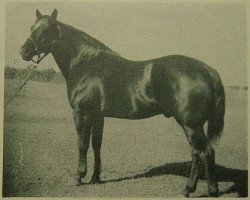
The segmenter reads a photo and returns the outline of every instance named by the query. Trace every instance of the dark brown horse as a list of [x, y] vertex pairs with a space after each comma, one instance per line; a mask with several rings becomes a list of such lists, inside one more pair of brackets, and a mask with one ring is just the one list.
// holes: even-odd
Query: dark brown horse
[[[42, 15], [37, 9], [36, 14], [37, 18], [35, 23], [31, 28], [31, 35], [21, 48], [20, 53], [23, 59], [28, 61], [32, 60], [39, 63], [48, 53], [52, 54], [66, 80], [69, 101], [73, 110], [75, 123], [78, 135], [79, 157], [79, 163], [77, 177], [77, 185], [81, 184], [87, 172], [87, 154], [91, 135], [95, 159], [94, 172], [90, 183], [100, 183], [101, 163], [100, 151], [101, 147], [104, 122], [104, 117], [111, 117], [127, 119], [140, 119], [162, 114], [168, 117], [174, 117], [183, 129], [192, 148], [192, 165], [189, 179], [183, 194], [188, 197], [190, 193], [195, 191], [198, 178], [198, 164], [204, 163], [208, 184], [208, 189], [210, 196], [218, 196], [218, 184], [215, 174], [215, 154], [211, 144], [220, 137], [224, 124], [225, 100], [224, 89], [220, 78], [216, 70], [202, 62], [185, 56], [173, 55], [145, 61], [130, 61], [122, 57], [100, 42], [85, 33], [70, 26], [57, 21], [57, 9], [50, 16]], [[204, 124], [208, 121], [207, 135], [204, 131]], [[33, 60], [33, 56], [38, 56], [38, 61]]]

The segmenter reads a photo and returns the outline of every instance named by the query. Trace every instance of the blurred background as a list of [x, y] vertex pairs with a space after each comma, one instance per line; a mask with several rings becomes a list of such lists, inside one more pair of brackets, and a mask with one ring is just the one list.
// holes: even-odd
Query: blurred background
[[[128, 59], [137, 60], [145, 60], [172, 54], [182, 54], [202, 60], [211, 66], [217, 69], [221, 76], [225, 85], [232, 85], [245, 86], [247, 79], [247, 37], [246, 14], [246, 4], [236, 3], [162, 3], [139, 2], [137, 3], [127, 2], [101, 2], [95, 3], [85, 2], [65, 2], [57, 3], [53, 2], [45, 3], [25, 3], [24, 2], [7, 2], [6, 15], [6, 66], [26, 67], [29, 63], [22, 60], [18, 53], [18, 50], [30, 34], [30, 27], [35, 21], [35, 11], [38, 7], [43, 14], [50, 15], [55, 7], [58, 11], [58, 20], [84, 31], [105, 44]], [[40, 64], [40, 69], [53, 68], [51, 69], [59, 71], [51, 55]]]

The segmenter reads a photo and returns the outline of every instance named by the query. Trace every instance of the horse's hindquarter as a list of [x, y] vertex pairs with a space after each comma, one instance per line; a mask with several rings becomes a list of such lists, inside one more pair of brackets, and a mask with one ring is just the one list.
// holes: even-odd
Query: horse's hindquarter
[[171, 109], [170, 114], [179, 120], [191, 126], [194, 126], [202, 124], [207, 120], [212, 110], [213, 110], [214, 96], [213, 80], [208, 71], [206, 64], [194, 59], [188, 57], [182, 56], [169, 56], [159, 62], [163, 72], [164, 78], [162, 81], [163, 85], [165, 82], [165, 78], [169, 80], [165, 83], [172, 85], [168, 88], [170, 88], [171, 106], [167, 103]]

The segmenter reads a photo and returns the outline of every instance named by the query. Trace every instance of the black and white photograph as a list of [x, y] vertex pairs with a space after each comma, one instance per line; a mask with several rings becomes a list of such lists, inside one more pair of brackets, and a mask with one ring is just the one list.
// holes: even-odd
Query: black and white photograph
[[248, 197], [248, 86], [247, 11], [248, 5], [247, 1], [198, 1], [192, 2], [176, 1], [110, 1], [5, 1], [5, 10], [3, 80], [3, 151], [2, 174], [2, 197], [17, 197], [134, 198], [229, 198]]

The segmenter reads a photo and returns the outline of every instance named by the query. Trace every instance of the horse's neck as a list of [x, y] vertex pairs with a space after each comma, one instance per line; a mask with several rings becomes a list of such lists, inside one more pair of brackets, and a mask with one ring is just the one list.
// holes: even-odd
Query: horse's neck
[[82, 65], [87, 64], [88, 61], [95, 57], [99, 55], [100, 52], [104, 51], [109, 53], [116, 54], [115, 52], [114, 52], [109, 48], [100, 42], [85, 33], [74, 28], [68, 25], [61, 23], [60, 24], [62, 35], [62, 40], [59, 41], [57, 45], [54, 49], [52, 53], [56, 62], [61, 70], [67, 81], [67, 79], [69, 75], [70, 70], [81, 63]]

